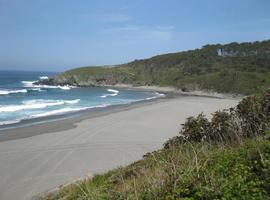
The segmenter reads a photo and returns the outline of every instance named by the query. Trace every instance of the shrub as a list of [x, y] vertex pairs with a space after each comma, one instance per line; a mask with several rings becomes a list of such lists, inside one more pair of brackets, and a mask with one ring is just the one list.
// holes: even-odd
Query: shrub
[[259, 199], [257, 200], [266, 199], [270, 199], [270, 181], [269, 183], [270, 175], [270, 147], [269, 142], [253, 142], [255, 141], [243, 144], [240, 147], [229, 150], [219, 150], [209, 157], [205, 164], [200, 169], [199, 174], [189, 176], [179, 181], [178, 188], [176, 191], [175, 198], [182, 199], [223, 199]]
[[235, 114], [241, 119], [241, 124], [243, 131], [247, 137], [251, 136], [255, 134], [260, 134], [264, 131], [263, 130], [262, 124], [264, 123], [264, 114], [262, 109], [261, 98], [262, 97], [256, 96], [250, 96], [245, 98], [237, 105]]
[[207, 118], [202, 113], [195, 117], [191, 117], [187, 118], [186, 122], [183, 124], [181, 125], [183, 126], [181, 132], [180, 130], [180, 135], [184, 137], [185, 139], [190, 141], [199, 142], [201, 141], [208, 136], [208, 132], [209, 130], [210, 124]]
[[229, 111], [225, 110], [221, 111], [216, 111], [218, 112], [213, 113], [212, 118], [210, 125], [208, 140], [211, 141], [221, 142], [234, 141], [238, 139], [240, 135], [240, 130], [239, 124], [238, 124], [232, 109]]
[[243, 99], [235, 108], [231, 108], [227, 110], [218, 111], [212, 114], [212, 118], [210, 122], [203, 113], [200, 114], [196, 117], [189, 117], [183, 125], [181, 131], [180, 129], [179, 135], [171, 139], [164, 144], [164, 148], [168, 148], [173, 145], [179, 145], [184, 143], [188, 141], [191, 142], [199, 142], [203, 141], [214, 142], [222, 142], [224, 143], [236, 141], [241, 141], [242, 139], [258, 135], [262, 135], [269, 131], [270, 113], [270, 89], [264, 92], [264, 94], [255, 96], [250, 96]]

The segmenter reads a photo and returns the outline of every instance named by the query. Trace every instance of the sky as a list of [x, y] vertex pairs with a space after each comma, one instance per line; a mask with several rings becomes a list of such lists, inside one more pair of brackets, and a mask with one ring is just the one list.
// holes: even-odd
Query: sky
[[176, 52], [198, 48], [206, 44], [237, 42], [247, 42], [270, 39], [270, 0], [162, 0], [31, 0], [0, 0], [0, 70], [63, 71], [74, 67], [85, 66], [108, 65], [125, 63], [137, 59], [146, 58], [160, 54], [172, 52]]

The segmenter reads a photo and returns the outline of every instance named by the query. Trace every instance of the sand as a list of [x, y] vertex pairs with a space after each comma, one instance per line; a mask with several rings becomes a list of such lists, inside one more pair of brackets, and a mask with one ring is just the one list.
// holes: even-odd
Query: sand
[[179, 132], [180, 126], [188, 116], [198, 114], [202, 111], [207, 114], [223, 108], [228, 108], [236, 105], [239, 100], [215, 98], [183, 96], [181, 97], [156, 101], [149, 103], [144, 103], [134, 106], [125, 107], [109, 111], [104, 111], [103, 115], [97, 115], [85, 117], [81, 119], [69, 119], [5, 131], [0, 134], [0, 200], [17, 200], [28, 199], [37, 194], [55, 188], [60, 185], [68, 183], [76, 179], [89, 176], [125, 165], [137, 160], [141, 159], [144, 154], [162, 148], [162, 144], [169, 138], [175, 136]]

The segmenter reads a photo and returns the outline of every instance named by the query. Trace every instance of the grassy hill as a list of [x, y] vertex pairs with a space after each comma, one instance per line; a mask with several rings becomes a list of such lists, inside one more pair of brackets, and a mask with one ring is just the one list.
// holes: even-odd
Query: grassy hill
[[224, 45], [207, 45], [199, 49], [189, 51], [159, 55], [148, 59], [136, 60], [126, 64], [118, 65], [111, 67], [88, 67], [78, 68], [65, 72], [57, 77], [53, 80], [51, 80], [51, 84], [72, 84], [82, 86], [111, 85], [120, 84], [129, 84], [137, 86], [142, 85], [171, 86], [179, 89], [188, 90], [209, 90], [224, 93], [251, 94], [255, 92], [262, 91], [270, 86], [270, 40], [265, 41], [250, 43], [232, 43]]
[[135, 200], [150, 200], [154, 199], [161, 200], [171, 200], [175, 199], [186, 200], [234, 199], [263, 200], [270, 199], [270, 136], [269, 132], [270, 104], [270, 91], [266, 91], [263, 95], [257, 96], [250, 96], [244, 99], [234, 108], [213, 113], [212, 119], [208, 120], [203, 114], [193, 117], [188, 118], [178, 136], [171, 139], [166, 142], [163, 149], [145, 155], [143, 159], [130, 165], [96, 176], [92, 179], [81, 181], [71, 185], [62, 188], [58, 191], [45, 196], [44, 199], [55, 200], [62, 199], [71, 200], [75, 199], [102, 200], [120, 200], [124, 199]]

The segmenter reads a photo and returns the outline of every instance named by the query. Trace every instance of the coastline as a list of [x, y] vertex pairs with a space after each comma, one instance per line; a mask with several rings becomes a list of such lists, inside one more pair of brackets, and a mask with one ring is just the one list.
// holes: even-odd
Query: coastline
[[[203, 112], [208, 116], [213, 112], [219, 109], [228, 108], [236, 105], [238, 100], [208, 97], [183, 96], [170, 93], [167, 97], [148, 101], [139, 102], [128, 105], [114, 106], [110, 108], [105, 108], [100, 111], [95, 113], [86, 112], [84, 116], [81, 111], [78, 118], [73, 115], [71, 118], [14, 129], [6, 130], [5, 134], [1, 134], [0, 149], [0, 162], [4, 163], [4, 167], [0, 169], [1, 174], [0, 187], [0, 199], [28, 199], [33, 196], [71, 182], [80, 178], [86, 178], [96, 174], [102, 173], [108, 170], [123, 166], [140, 159], [147, 153], [161, 148], [165, 141], [177, 134], [180, 128], [180, 124], [184, 122], [187, 117]], [[12, 185], [16, 185], [15, 190]]]
[[6, 125], [1, 129], [0, 127], [0, 142], [5, 141], [30, 137], [42, 134], [52, 133], [54, 132], [63, 131], [75, 128], [77, 123], [87, 119], [90, 119], [107, 115], [123, 111], [127, 111], [133, 109], [150, 105], [156, 103], [168, 100], [168, 99], [177, 98], [174, 94], [169, 94], [164, 97], [154, 98], [155, 99], [137, 101], [125, 104], [110, 105], [106, 107], [100, 108], [93, 108], [59, 115], [55, 115], [43, 117], [32, 119], [27, 119], [22, 121], [15, 124]]
[[163, 93], [176, 96], [180, 95], [185, 96], [191, 96], [215, 98], [238, 99], [240, 99], [244, 97], [244, 95], [236, 94], [224, 93], [220, 93], [213, 91], [200, 90], [184, 91], [180, 90], [182, 89], [177, 89], [173, 87], [168, 87], [154, 86], [135, 86], [128, 84], [117, 84], [115, 85], [104, 85], [104, 87], [121, 88], [119, 89], [123, 88], [131, 90], [153, 91], [160, 92], [158, 93]]
[[[160, 94], [155, 97], [152, 97], [144, 99], [132, 101], [132, 102], [108, 105], [103, 107], [104, 106], [91, 107], [84, 109], [76, 111], [69, 112], [58, 114], [46, 116], [32, 118], [24, 119], [21, 120], [13, 123], [0, 125], [0, 138], [2, 133], [6, 132], [11, 129], [16, 129], [43, 123], [48, 123], [61, 120], [66, 120], [70, 118], [75, 118], [79, 120], [78, 118], [82, 118], [82, 119], [90, 117], [88, 114], [96, 116], [100, 113], [101, 114], [102, 114], [106, 113], [105, 110], [110, 111], [107, 113], [110, 113], [114, 110], [121, 110], [121, 107], [125, 108], [137, 104], [142, 104], [145, 102], [151, 102], [161, 98], [171, 98], [176, 95], [171, 92], [163, 92], [167, 94], [166, 95]], [[131, 88], [124, 88], [128, 90], [145, 91], [149, 91], [153, 92], [156, 90], [138, 89], [134, 88], [130, 87]], [[120, 87], [106, 86], [101, 86], [107, 89], [114, 88], [122, 89]]]
[[[184, 92], [171, 87], [147, 86], [139, 86], [137, 87], [129, 85], [120, 84], [116, 85], [107, 85], [102, 87], [119, 89], [124, 88], [130, 90], [152, 91], [164, 94], [164, 96], [156, 97], [158, 98], [140, 100], [129, 103], [123, 104], [110, 105], [105, 107], [99, 108], [99, 107], [67, 113], [62, 114], [23, 120], [19, 122], [13, 124], [9, 124], [0, 126], [0, 142], [3, 141], [24, 138], [33, 136], [41, 134], [49, 133], [71, 129], [76, 127], [76, 123], [86, 119], [88, 119], [102, 116], [117, 112], [119, 112], [153, 104], [154, 103], [164, 101], [168, 99], [186, 97], [203, 97], [210, 98], [227, 99], [238, 100], [244, 97], [242, 96], [237, 96], [229, 94], [223, 94], [211, 92], [196, 91], [188, 92]], [[18, 134], [19, 131], [23, 132], [23, 134]], [[61, 126], [58, 125], [61, 123]], [[47, 127], [46, 129], [43, 127]]]

